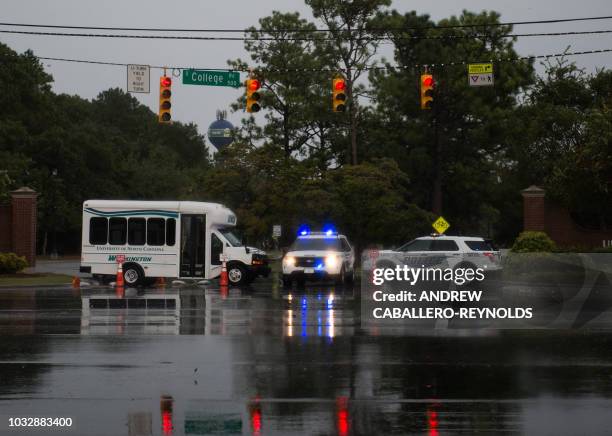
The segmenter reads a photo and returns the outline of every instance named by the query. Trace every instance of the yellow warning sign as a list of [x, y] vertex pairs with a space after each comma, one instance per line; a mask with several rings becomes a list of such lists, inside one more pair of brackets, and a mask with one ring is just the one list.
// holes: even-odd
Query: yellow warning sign
[[491, 63], [483, 63], [479, 64], [469, 64], [468, 66], [468, 70], [469, 74], [481, 74], [492, 73], [493, 71], [493, 64]]
[[450, 226], [450, 225], [441, 215], [432, 225], [433, 228], [440, 234], [444, 234], [445, 230], [446, 232]]

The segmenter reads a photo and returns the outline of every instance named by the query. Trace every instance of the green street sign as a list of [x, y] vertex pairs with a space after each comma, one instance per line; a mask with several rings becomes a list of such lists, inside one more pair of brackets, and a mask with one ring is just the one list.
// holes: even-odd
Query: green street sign
[[224, 86], [238, 88], [240, 85], [240, 72], [220, 71], [199, 70], [191, 69], [183, 70], [182, 83], [186, 85]]

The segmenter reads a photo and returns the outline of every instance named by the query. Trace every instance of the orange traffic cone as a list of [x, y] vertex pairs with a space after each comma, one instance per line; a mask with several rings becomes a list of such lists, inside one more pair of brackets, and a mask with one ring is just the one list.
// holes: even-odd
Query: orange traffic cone
[[165, 286], [166, 284], [165, 278], [163, 277], [158, 277], [156, 280], [156, 286]]
[[225, 261], [222, 261], [222, 267], [220, 275], [220, 283], [219, 281], [220, 286], [225, 286], [226, 288], [229, 284], [228, 278], [228, 274]]
[[120, 287], [123, 288], [124, 286], [124, 279], [123, 274], [122, 263], [118, 263], [118, 266], [116, 278], [116, 287]]
[[75, 289], [80, 287], [80, 278], [78, 276], [74, 276], [72, 280], [72, 288], [76, 288]]

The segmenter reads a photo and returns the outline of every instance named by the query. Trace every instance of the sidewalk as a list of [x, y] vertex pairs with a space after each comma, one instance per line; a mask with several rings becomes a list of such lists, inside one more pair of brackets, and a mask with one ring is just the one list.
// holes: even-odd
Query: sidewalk
[[73, 259], [44, 260], [37, 259], [35, 267], [29, 267], [24, 270], [25, 273], [33, 274], [38, 273], [47, 273], [67, 275], [71, 276], [88, 277], [91, 275], [79, 272], [80, 264], [80, 260], [72, 258]]

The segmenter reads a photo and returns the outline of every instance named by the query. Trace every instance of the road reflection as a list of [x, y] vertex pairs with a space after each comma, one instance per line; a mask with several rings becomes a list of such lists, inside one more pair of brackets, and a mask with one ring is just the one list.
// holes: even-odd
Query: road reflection
[[86, 335], [163, 334], [234, 335], [264, 335], [312, 337], [324, 337], [330, 340], [339, 335], [354, 335], [356, 322], [354, 314], [357, 308], [353, 290], [328, 288], [311, 289], [300, 292], [296, 291], [273, 298], [268, 295], [259, 295], [252, 289], [231, 288], [226, 291], [205, 288], [197, 291], [182, 291], [162, 288], [142, 290], [129, 289], [119, 295], [113, 292], [94, 290], [83, 291], [81, 297], [81, 324], [80, 333]]
[[166, 287], [116, 292], [110, 288], [0, 291], [0, 397], [4, 414], [42, 413], [74, 417], [77, 424], [72, 434], [185, 435], [223, 434], [242, 435], [302, 435], [485, 434], [605, 434], [612, 424], [612, 335], [608, 332], [562, 331], [502, 331], [493, 335], [463, 331], [459, 334], [408, 332], [381, 335], [371, 327], [360, 327], [360, 298], [358, 289], [313, 286], [303, 289], [229, 288], [226, 293], [213, 288], [181, 289]]

